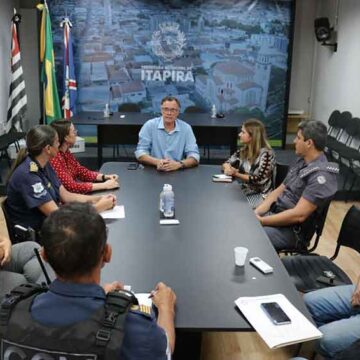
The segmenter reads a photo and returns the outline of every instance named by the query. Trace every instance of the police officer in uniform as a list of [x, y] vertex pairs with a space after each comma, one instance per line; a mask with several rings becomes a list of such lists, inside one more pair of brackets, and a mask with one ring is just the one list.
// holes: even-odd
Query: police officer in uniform
[[326, 144], [327, 132], [326, 126], [321, 122], [312, 120], [300, 122], [295, 140], [295, 152], [299, 157], [294, 165], [290, 169], [287, 176], [282, 184], [273, 191], [269, 195], [255, 210], [257, 217], [263, 226], [270, 240], [277, 251], [293, 247], [295, 246], [297, 239], [294, 226], [304, 223], [316, 210], [322, 206], [333, 197], [337, 190], [337, 175], [339, 171], [337, 164], [328, 162], [326, 157], [323, 151]]
[[59, 144], [58, 135], [54, 129], [47, 125], [40, 125], [33, 128], [28, 132], [26, 141], [27, 145], [27, 149], [21, 149], [14, 164], [8, 181], [6, 206], [12, 228], [15, 225], [20, 225], [26, 228], [31, 228], [37, 232], [40, 230], [43, 220], [62, 203], [73, 201], [88, 202], [92, 202], [98, 211], [102, 211], [113, 207], [116, 200], [113, 195], [101, 196], [94, 196], [75, 194], [70, 192], [65, 189], [58, 179], [56, 174], [48, 161], [57, 155]]
[[[25, 354], [24, 359], [34, 357], [37, 353], [49, 354], [51, 358], [82, 359], [96, 359], [95, 355], [106, 360], [115, 359], [164, 360], [170, 357], [175, 345], [174, 317], [176, 296], [172, 290], [163, 283], [158, 283], [152, 294], [152, 299], [158, 313], [156, 318], [151, 308], [135, 305], [134, 297], [131, 293], [123, 291], [121, 283], [115, 282], [103, 286], [99, 286], [101, 269], [111, 258], [111, 247], [106, 241], [106, 227], [104, 221], [89, 204], [73, 203], [62, 206], [59, 210], [52, 213], [44, 222], [41, 233], [44, 246], [42, 255], [55, 271], [57, 277], [47, 290], [21, 301], [17, 297], [24, 291], [16, 289], [9, 301], [4, 301], [1, 308], [0, 331], [0, 339], [3, 338], [2, 351], [10, 358], [11, 352], [18, 354]], [[132, 299], [124, 304], [124, 295]], [[120, 305], [117, 301], [121, 294]], [[40, 358], [48, 358], [45, 354]]]

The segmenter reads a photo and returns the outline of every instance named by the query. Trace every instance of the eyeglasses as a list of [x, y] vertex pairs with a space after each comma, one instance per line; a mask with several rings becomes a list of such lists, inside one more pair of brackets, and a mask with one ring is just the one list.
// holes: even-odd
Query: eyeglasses
[[167, 113], [171, 113], [173, 114], [178, 112], [180, 110], [177, 108], [169, 108], [163, 107], [161, 108], [162, 112]]

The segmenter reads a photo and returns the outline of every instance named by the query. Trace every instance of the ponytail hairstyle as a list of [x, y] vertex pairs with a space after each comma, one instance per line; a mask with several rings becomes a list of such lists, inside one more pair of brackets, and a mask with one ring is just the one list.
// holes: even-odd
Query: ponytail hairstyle
[[248, 160], [252, 165], [260, 154], [260, 150], [263, 148], [272, 149], [267, 139], [266, 131], [263, 123], [259, 120], [254, 118], [250, 118], [243, 123], [244, 128], [248, 132], [251, 137], [251, 142], [243, 147], [240, 152], [240, 158]]
[[56, 137], [56, 132], [51, 126], [47, 125], [37, 125], [29, 130], [26, 137], [26, 148], [22, 148], [18, 153], [16, 158], [11, 168], [8, 178], [9, 179], [15, 170], [25, 159], [29, 155], [34, 158], [41, 154], [42, 150], [48, 145], [53, 145], [55, 141]]
[[65, 141], [66, 136], [69, 135], [70, 131], [70, 128], [72, 124], [72, 122], [68, 120], [62, 119], [54, 121], [49, 125], [54, 129], [55, 129], [58, 134], [60, 147]]

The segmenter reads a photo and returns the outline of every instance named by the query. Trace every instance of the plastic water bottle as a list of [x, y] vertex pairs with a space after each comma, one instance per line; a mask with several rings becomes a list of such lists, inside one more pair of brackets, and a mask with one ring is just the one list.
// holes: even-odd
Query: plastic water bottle
[[216, 105], [214, 104], [213, 103], [211, 110], [211, 118], [216, 118], [217, 111], [216, 109]]
[[164, 184], [163, 189], [160, 194], [159, 204], [159, 208], [160, 212], [164, 213], [164, 194], [166, 190], [166, 184]]
[[104, 111], [103, 114], [104, 112], [104, 117], [109, 117], [110, 115], [109, 104], [107, 103], [106, 102]]
[[174, 216], [175, 204], [174, 193], [170, 184], [164, 184], [163, 189], [163, 190], [160, 194], [160, 204], [159, 208], [166, 218], [170, 218]]

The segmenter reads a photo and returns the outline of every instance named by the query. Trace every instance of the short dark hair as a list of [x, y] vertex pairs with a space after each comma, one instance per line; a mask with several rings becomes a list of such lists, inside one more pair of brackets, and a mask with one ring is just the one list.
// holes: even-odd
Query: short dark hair
[[41, 231], [41, 238], [44, 248], [45, 254], [49, 263], [53, 268], [57, 275], [65, 278], [71, 278], [74, 276], [90, 274], [99, 262], [104, 250], [107, 236], [105, 222], [92, 205], [88, 203], [70, 203], [64, 205], [57, 210], [51, 213], [44, 221]]
[[298, 128], [302, 133], [304, 140], [309, 140], [310, 138], [313, 142], [315, 147], [318, 151], [323, 151], [326, 145], [327, 135], [327, 128], [325, 124], [319, 121], [313, 120], [304, 120], [299, 123]]
[[180, 110], [181, 106], [180, 102], [176, 97], [172, 96], [166, 96], [161, 100], [161, 104], [162, 106], [164, 102], [169, 101], [175, 101], [177, 104]]
[[59, 139], [60, 146], [64, 143], [65, 139], [66, 136], [69, 135], [70, 131], [70, 128], [72, 124], [72, 122], [68, 120], [62, 119], [54, 121], [49, 125], [54, 129], [55, 129], [58, 135]]

